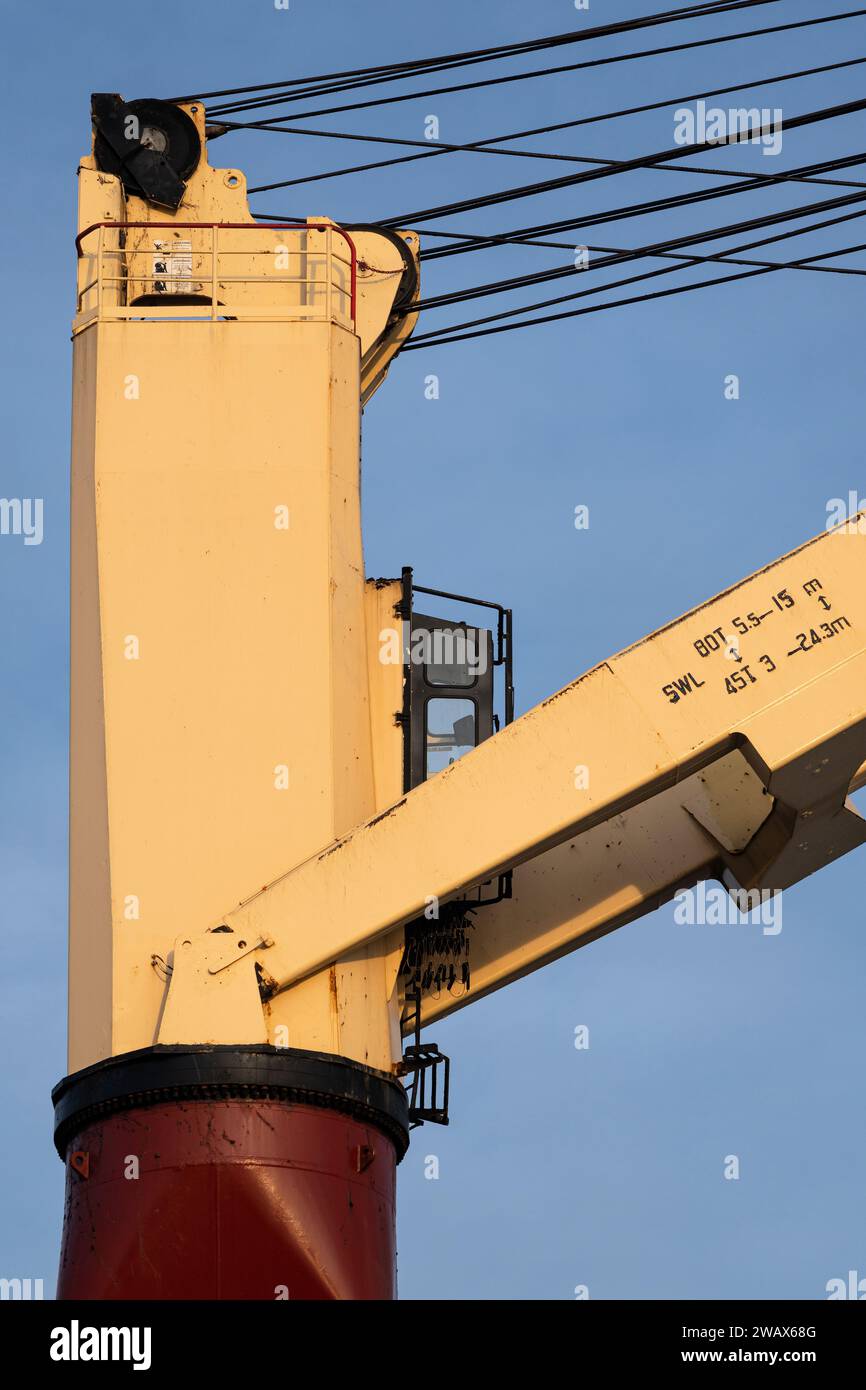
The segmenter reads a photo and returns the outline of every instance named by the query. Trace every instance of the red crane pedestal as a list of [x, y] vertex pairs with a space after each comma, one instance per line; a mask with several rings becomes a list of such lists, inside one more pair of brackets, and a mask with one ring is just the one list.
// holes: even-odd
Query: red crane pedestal
[[409, 1143], [406, 1091], [395, 1079], [341, 1057], [266, 1047], [153, 1047], [106, 1060], [62, 1080], [54, 1090], [56, 1143], [68, 1171], [57, 1299], [391, 1299], [396, 1296], [395, 1167]]

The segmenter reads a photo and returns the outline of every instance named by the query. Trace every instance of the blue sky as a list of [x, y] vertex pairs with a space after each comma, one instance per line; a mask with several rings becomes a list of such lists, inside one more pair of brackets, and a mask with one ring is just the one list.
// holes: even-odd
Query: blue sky
[[[453, 1057], [452, 1127], [418, 1131], [400, 1173], [399, 1278], [403, 1298], [571, 1298], [580, 1283], [596, 1298], [822, 1298], [827, 1280], [866, 1268], [862, 1164], [866, 1127], [859, 1091], [865, 1041], [862, 853], [786, 893], [783, 932], [767, 938], [756, 928], [681, 928], [669, 906], [435, 1027], [431, 1035]], [[823, 529], [829, 499], [865, 493], [861, 279], [787, 271], [723, 288], [403, 356], [365, 414], [364, 519], [368, 574], [393, 574], [412, 563], [419, 583], [495, 598], [515, 608], [518, 713], [600, 660]], [[89, 92], [168, 96], [479, 47], [652, 12], [658, 1], [593, 0], [588, 15], [566, 0], [407, 3], [294, 0], [284, 13], [269, 0], [152, 0], [145, 11], [96, 0], [86, 6], [4, 4], [3, 124], [8, 164], [4, 183], [1, 496], [44, 498], [44, 543], [0, 536], [2, 651], [0, 845], [5, 961], [0, 987], [4, 1143], [0, 1152], [0, 1275], [55, 1278], [64, 1173], [51, 1148], [50, 1087], [65, 1070], [65, 987], [69, 377], [77, 157], [89, 144]], [[423, 139], [425, 117], [438, 115], [441, 139], [462, 142], [866, 54], [866, 19], [307, 123], [317, 127]], [[566, 172], [570, 166], [465, 154], [258, 196], [258, 211], [362, 222]], [[644, 171], [436, 224], [483, 233], [711, 185], [709, 177]], [[258, 185], [382, 157], [378, 147], [267, 134], [231, 134], [212, 150]], [[579, 239], [623, 248], [809, 201], [835, 191], [789, 186], [592, 229]], [[620, 160], [673, 145], [673, 108], [524, 141], [526, 148]], [[747, 145], [692, 162], [770, 172], [866, 148], [862, 114], [788, 133], [776, 160]], [[812, 0], [786, 0], [747, 13], [585, 46], [581, 58], [814, 16], [826, 11]], [[563, 252], [515, 248], [431, 263], [424, 282], [428, 293], [562, 263]], [[791, 115], [859, 98], [863, 83], [856, 68], [741, 94]], [[777, 259], [866, 241], [856, 222], [766, 250]], [[577, 60], [569, 51], [509, 65], [510, 70]], [[429, 313], [429, 326], [476, 315], [453, 310]], [[740, 1155], [740, 1181], [723, 1179], [724, 1157]], [[576, 1025], [591, 1028], [589, 1052], [573, 1048]], [[589, 531], [573, 528], [576, 505], [590, 507]], [[725, 400], [724, 378], [739, 375], [740, 400]], [[425, 399], [427, 374], [440, 377], [439, 400]], [[424, 1178], [429, 1154], [439, 1157], [439, 1180]], [[866, 268], [866, 256], [852, 253], [839, 263]]]

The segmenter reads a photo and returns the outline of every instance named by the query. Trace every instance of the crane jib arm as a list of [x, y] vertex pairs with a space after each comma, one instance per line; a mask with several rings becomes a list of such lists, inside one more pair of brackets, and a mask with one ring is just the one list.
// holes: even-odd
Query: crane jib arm
[[[590, 859], [618, 858], [619, 880], [630, 857], [629, 835], [640, 833], [636, 808], [684, 817], [695, 841], [692, 866], [671, 843], [667, 868], [634, 880], [624, 919], [651, 910], [676, 881], [713, 869], [742, 889], [784, 889], [866, 841], [866, 823], [847, 799], [866, 759], [866, 513], [860, 513], [593, 669], [390, 807], [233, 908], [217, 924], [177, 940], [159, 1042], [220, 1041], [221, 1006], [231, 998], [232, 1032], [264, 1037], [260, 1000], [304, 978], [503, 871], [530, 863], [517, 917], [512, 909], [506, 949], [521, 958], [498, 971], [490, 950], [485, 954], [488, 990], [579, 943], [581, 928], [562, 913], [553, 942], [521, 943], [533, 917], [533, 887], [540, 864], [558, 865], [553, 881], [566, 886], [563, 845], [592, 845]], [[618, 844], [593, 831], [615, 820]], [[605, 928], [604, 914], [595, 914], [593, 934]], [[497, 908], [491, 908], [491, 935], [495, 941]]]

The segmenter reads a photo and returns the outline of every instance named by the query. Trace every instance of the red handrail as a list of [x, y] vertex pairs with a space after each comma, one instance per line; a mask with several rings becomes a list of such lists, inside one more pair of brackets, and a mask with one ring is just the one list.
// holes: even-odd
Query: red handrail
[[350, 299], [352, 324], [357, 324], [357, 249], [351, 236], [335, 223], [313, 223], [298, 221], [262, 224], [243, 222], [208, 222], [204, 223], [135, 221], [121, 222], [107, 220], [92, 224], [80, 232], [75, 240], [77, 258], [81, 259], [84, 255], [81, 243], [86, 236], [103, 227], [130, 228], [181, 229], [220, 229], [243, 230], [247, 229], [266, 230], [296, 230], [333, 231], [339, 233], [350, 247]]

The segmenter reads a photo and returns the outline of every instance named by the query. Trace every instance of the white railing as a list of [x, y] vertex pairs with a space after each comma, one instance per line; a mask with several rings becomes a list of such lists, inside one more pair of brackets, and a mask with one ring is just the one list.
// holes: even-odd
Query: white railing
[[[75, 240], [79, 263], [76, 333], [95, 320], [324, 320], [354, 328], [357, 308], [357, 252], [351, 236], [333, 223], [184, 223], [174, 222], [102, 222], [84, 229]], [[161, 237], [158, 233], [171, 230], [172, 237]]]

